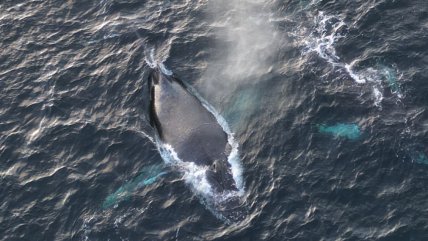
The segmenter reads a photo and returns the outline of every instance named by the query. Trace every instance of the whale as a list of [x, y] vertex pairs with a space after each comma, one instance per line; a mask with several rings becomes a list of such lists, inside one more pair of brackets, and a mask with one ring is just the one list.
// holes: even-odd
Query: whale
[[[231, 163], [228, 161], [231, 155], [232, 148], [228, 134], [221, 125], [213, 112], [209, 110], [188, 86], [173, 73], [163, 73], [162, 68], [156, 67], [151, 69], [148, 79], [149, 93], [150, 91], [149, 118], [150, 124], [154, 129], [161, 146], [168, 147], [174, 159], [179, 160], [178, 166], [192, 165], [193, 169], [186, 169], [187, 172], [197, 171], [202, 174], [199, 182], [193, 183], [193, 188], [201, 197], [204, 204], [218, 217], [227, 222], [233, 222], [241, 220], [245, 215], [238, 183], [234, 177]], [[204, 187], [204, 191], [197, 191]]]

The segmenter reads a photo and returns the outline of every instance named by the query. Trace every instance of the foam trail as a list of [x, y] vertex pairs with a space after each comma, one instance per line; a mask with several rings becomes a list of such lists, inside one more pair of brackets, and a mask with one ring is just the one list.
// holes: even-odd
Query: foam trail
[[145, 58], [144, 58], [146, 63], [148, 64], [150, 68], [155, 68], [158, 64], [156, 60], [155, 59], [154, 54], [154, 50], [155, 49], [151, 48], [149, 53], [147, 54], [145, 54]]
[[209, 184], [205, 174], [207, 167], [203, 166], [199, 166], [191, 162], [185, 162], [179, 159], [177, 154], [171, 146], [162, 142], [159, 138], [157, 138], [158, 148], [161, 155], [166, 164], [175, 167], [183, 174], [183, 178], [187, 184], [190, 184], [197, 194], [204, 196], [209, 196], [212, 194], [212, 190], [210, 184]]
[[159, 67], [162, 72], [166, 75], [172, 75], [172, 71], [168, 69], [167, 68], [163, 63], [164, 62], [159, 62], [159, 61], [155, 59], [154, 52], [155, 51], [154, 48], [151, 48], [149, 54], [146, 54], [145, 58], [145, 62], [147, 63], [149, 67], [153, 69], [154, 68]]
[[402, 97], [398, 82], [398, 78], [392, 73], [394, 72], [391, 68], [381, 67], [377, 69], [373, 68], [369, 68], [358, 71], [354, 69], [357, 60], [353, 61], [350, 63], [343, 62], [336, 52], [335, 43], [341, 39], [346, 37], [346, 34], [349, 28], [345, 21], [340, 16], [328, 15], [321, 11], [314, 18], [314, 26], [313, 30], [309, 35], [309, 37], [304, 37], [303, 41], [305, 45], [303, 51], [303, 55], [313, 51], [320, 57], [328, 62], [335, 68], [339, 68], [349, 75], [357, 84], [368, 84], [371, 86], [375, 105], [381, 107], [381, 103], [384, 98], [383, 95], [384, 89], [382, 84], [385, 83], [390, 87], [392, 92], [399, 98]]
[[131, 181], [126, 183], [119, 188], [113, 193], [108, 196], [104, 201], [102, 205], [103, 209], [109, 208], [117, 205], [121, 202], [131, 197], [134, 192], [138, 189], [145, 186], [153, 184], [163, 176], [167, 174], [162, 165], [153, 165], [143, 169], [143, 171], [135, 178]]
[[332, 135], [336, 137], [341, 137], [346, 138], [352, 140], [357, 140], [361, 135], [361, 131], [359, 126], [355, 124], [339, 123], [338, 123], [334, 125], [323, 125], [325, 124], [318, 125], [318, 129], [320, 133], [323, 133]]
[[166, 67], [163, 63], [159, 63], [159, 67], [161, 71], [165, 74], [170, 76], [171, 74], [172, 76], [172, 71], [166, 68]]

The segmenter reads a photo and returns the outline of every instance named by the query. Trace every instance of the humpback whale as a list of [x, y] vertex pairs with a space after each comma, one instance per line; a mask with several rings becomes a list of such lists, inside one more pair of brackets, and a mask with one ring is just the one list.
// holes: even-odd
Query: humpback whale
[[245, 216], [242, 207], [242, 191], [233, 169], [230, 159], [233, 148], [230, 141], [230, 133], [227, 133], [217, 119], [214, 113], [207, 108], [195, 94], [195, 92], [190, 90], [187, 85], [173, 74], [169, 75], [164, 73], [160, 67], [154, 67], [149, 74], [150, 103], [149, 108], [150, 124], [154, 128], [157, 139], [162, 147], [170, 150], [170, 156], [183, 166], [191, 164], [185, 171], [189, 175], [195, 174], [190, 172], [199, 172], [197, 181], [192, 184], [193, 188], [206, 206], [218, 217], [228, 222], [234, 222], [240, 220]]

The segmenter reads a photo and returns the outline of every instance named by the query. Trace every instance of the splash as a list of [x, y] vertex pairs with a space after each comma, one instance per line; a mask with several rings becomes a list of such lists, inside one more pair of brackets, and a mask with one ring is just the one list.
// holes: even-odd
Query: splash
[[303, 49], [303, 54], [307, 54], [314, 51], [320, 57], [330, 63], [334, 68], [342, 70], [345, 73], [358, 84], [366, 84], [370, 86], [372, 90], [372, 98], [373, 96], [375, 106], [381, 107], [381, 103], [384, 98], [384, 85], [388, 86], [396, 97], [400, 98], [402, 97], [398, 81], [399, 79], [392, 68], [384, 66], [370, 67], [358, 70], [354, 67], [358, 61], [358, 59], [348, 63], [342, 61], [336, 51], [335, 44], [342, 39], [345, 38], [349, 29], [348, 25], [341, 16], [329, 15], [325, 14], [321, 10], [314, 18], [314, 27], [308, 37], [303, 37], [303, 42], [305, 46]]
[[150, 49], [149, 53], [147, 53], [145, 54], [145, 58], [144, 58], [146, 63], [147, 63], [150, 68], [155, 68], [157, 65], [157, 61], [155, 59], [154, 53], [154, 49], [152, 49], [154, 48]]
[[103, 203], [102, 206], [103, 209], [109, 208], [117, 205], [121, 202], [130, 198], [135, 191], [140, 188], [154, 183], [167, 173], [164, 169], [162, 165], [153, 165], [143, 169], [139, 175], [134, 179], [132, 181], [128, 182], [123, 185], [113, 193], [108, 196]]
[[216, 208], [226, 203], [230, 200], [243, 197], [244, 192], [244, 188], [242, 180], [242, 169], [240, 169], [239, 156], [236, 148], [234, 148], [228, 158], [228, 162], [232, 165], [232, 174], [236, 184], [239, 189], [238, 191], [231, 191], [215, 192], [211, 186], [207, 178], [206, 172], [209, 168], [206, 166], [201, 166], [197, 165], [192, 162], [186, 162], [179, 159], [177, 154], [171, 146], [162, 142], [158, 138], [158, 146], [159, 152], [166, 164], [175, 167], [178, 171], [182, 173], [182, 177], [186, 184], [190, 186], [193, 191], [199, 198], [201, 202], [213, 215], [227, 223], [231, 223], [230, 216], [226, 216]]
[[164, 143], [159, 139], [157, 139], [159, 151], [162, 157], [166, 164], [175, 167], [183, 174], [183, 178], [187, 184], [191, 186], [197, 194], [204, 196], [212, 196], [212, 189], [206, 177], [205, 173], [209, 167], [203, 166], [199, 166], [192, 162], [185, 162], [179, 159], [178, 155], [172, 147], [168, 144]]
[[[315, 52], [322, 58], [327, 61], [334, 66], [339, 66], [343, 68], [348, 71], [351, 75], [354, 74], [351, 70], [351, 66], [344, 64], [340, 62], [340, 57], [336, 54], [336, 50], [334, 44], [339, 40], [346, 36], [347, 25], [342, 18], [335, 16], [326, 15], [321, 11], [314, 18], [314, 27], [308, 38], [303, 40], [306, 46], [303, 50], [303, 53], [306, 54], [310, 52]], [[364, 81], [357, 77], [359, 76], [354, 76], [357, 82], [364, 82]]]
[[147, 52], [145, 56], [145, 61], [149, 67], [153, 69], [154, 68], [159, 67], [162, 72], [166, 75], [172, 75], [172, 71], [166, 68], [162, 61], [158, 61], [155, 57], [155, 52], [154, 48], [151, 48], [148, 54]]
[[317, 126], [320, 133], [323, 133], [332, 135], [335, 137], [341, 137], [346, 138], [352, 140], [357, 140], [361, 135], [361, 131], [359, 126], [355, 124], [351, 124], [339, 123], [337, 124], [328, 126], [323, 124]]

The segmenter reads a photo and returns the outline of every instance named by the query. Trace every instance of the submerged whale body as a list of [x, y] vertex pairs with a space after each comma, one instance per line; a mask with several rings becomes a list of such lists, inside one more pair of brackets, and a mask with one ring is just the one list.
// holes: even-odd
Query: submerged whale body
[[[193, 183], [193, 189], [197, 190], [206, 185], [205, 190], [197, 192], [202, 197], [203, 201], [215, 215], [227, 221], [238, 221], [244, 216], [241, 207], [241, 202], [237, 182], [234, 178], [231, 163], [228, 162], [232, 148], [228, 140], [228, 135], [219, 123], [216, 118], [186, 86], [182, 81], [173, 75], [168, 75], [162, 72], [160, 68], [154, 68], [149, 75], [150, 97], [150, 122], [156, 133], [161, 145], [169, 147], [173, 153], [174, 158], [180, 161], [181, 165], [192, 164], [195, 170], [202, 171], [199, 183]], [[194, 172], [188, 168], [185, 172]]]

